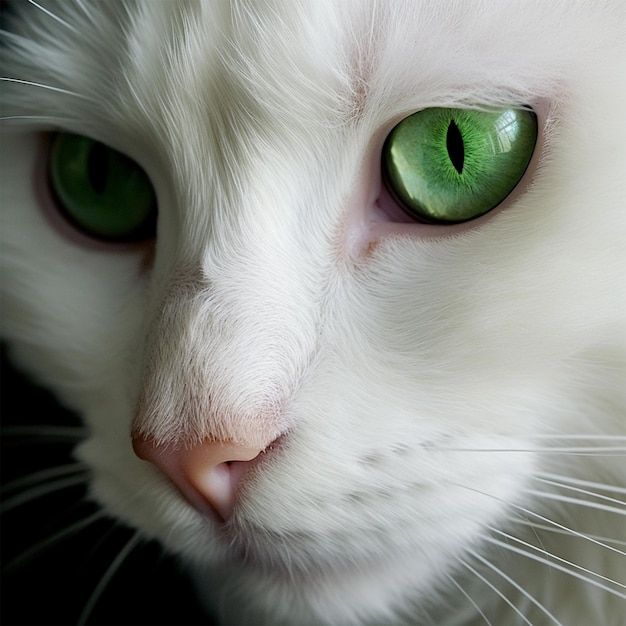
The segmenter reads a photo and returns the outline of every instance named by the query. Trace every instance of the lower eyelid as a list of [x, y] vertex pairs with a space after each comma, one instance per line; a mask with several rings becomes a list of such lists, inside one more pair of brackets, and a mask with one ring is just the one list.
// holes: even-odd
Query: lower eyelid
[[[523, 195], [527, 192], [537, 174], [539, 162], [539, 142], [538, 142], [528, 167], [519, 183], [502, 202], [485, 214], [472, 220], [456, 224], [448, 225], [425, 224], [413, 221], [409, 218], [409, 222], [396, 221], [381, 222], [373, 231], [379, 239], [385, 237], [393, 235], [400, 235], [424, 238], [448, 237], [480, 228], [498, 217], [501, 213], [512, 209]], [[403, 210], [397, 205], [383, 184], [379, 198], [379, 208], [388, 207], [382, 211], [390, 217]], [[389, 208], [390, 203], [394, 205], [393, 209]]]
[[54, 197], [50, 184], [48, 169], [48, 158], [51, 141], [54, 136], [54, 132], [42, 132], [39, 137], [37, 153], [33, 170], [33, 187], [38, 205], [44, 218], [48, 223], [51, 229], [70, 244], [90, 250], [109, 253], [143, 254], [151, 257], [153, 253], [154, 241], [126, 242], [119, 243], [102, 241], [88, 236], [72, 226], [67, 219], [63, 217]]
[[538, 131], [537, 140], [532, 157], [526, 170], [519, 182], [509, 195], [491, 211], [471, 221], [449, 225], [429, 224], [417, 222], [402, 209], [389, 192], [383, 180], [380, 161], [384, 137], [378, 136], [369, 152], [364, 169], [359, 178], [358, 187], [364, 187], [346, 204], [347, 218], [345, 224], [345, 238], [348, 256], [358, 258], [369, 253], [382, 241], [390, 237], [407, 237], [425, 239], [431, 239], [454, 236], [480, 228], [496, 218], [504, 211], [511, 210], [528, 190], [540, 172], [546, 146], [544, 129], [551, 115], [551, 110], [548, 103], [542, 102], [532, 107], [537, 117]]

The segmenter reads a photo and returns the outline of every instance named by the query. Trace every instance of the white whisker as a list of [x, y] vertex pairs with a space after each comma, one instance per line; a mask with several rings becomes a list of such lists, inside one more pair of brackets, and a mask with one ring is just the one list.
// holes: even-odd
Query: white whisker
[[617, 435], [595, 434], [584, 434], [579, 433], [570, 435], [559, 433], [555, 433], [551, 434], [541, 434], [533, 435], [534, 439], [550, 439], [565, 440], [608, 441], [621, 442], [626, 445], [626, 436]]
[[[626, 585], [603, 575], [583, 567], [547, 551], [532, 544], [494, 527], [488, 527], [491, 531], [513, 541], [542, 554], [551, 559], [558, 561], [572, 568], [580, 571], [591, 576], [596, 577], [604, 581], [622, 588], [626, 590]], [[582, 579], [592, 583], [595, 582], [590, 578], [583, 577]], [[569, 570], [565, 569], [566, 573], [571, 573]], [[548, 559], [547, 563], [552, 564]], [[532, 555], [526, 554], [530, 557]], [[493, 538], [487, 538], [490, 540]]]
[[73, 91], [41, 83], [8, 77], [0, 77], [0, 81], [29, 86], [40, 88], [68, 95], [88, 101], [94, 102], [93, 99]]
[[91, 24], [97, 24], [94, 18], [93, 12], [88, 9], [83, 2], [83, 0], [74, 0], [76, 6], [80, 9], [84, 16], [88, 19]]
[[3, 512], [5, 512], [51, 493], [82, 484], [86, 484], [89, 476], [88, 472], [82, 472], [81, 474], [49, 482], [27, 490], [4, 501], [2, 505]]
[[97, 521], [106, 517], [106, 513], [102, 509], [95, 513], [67, 527], [62, 530], [47, 537], [46, 539], [32, 545], [3, 567], [7, 573], [14, 569], [22, 566], [30, 561], [40, 553], [43, 552], [56, 543], [72, 535], [79, 533], [81, 530]]
[[0, 122], [7, 124], [12, 122], [16, 123], [37, 122], [56, 125], [66, 123], [72, 119], [68, 117], [67, 118], [54, 116], [32, 115], [10, 115], [8, 116], [0, 116]]
[[518, 505], [512, 504], [510, 505], [518, 509], [529, 515], [535, 517], [568, 533], [569, 534], [586, 540], [608, 550], [615, 552], [623, 556], [626, 556], [626, 554], [618, 549], [600, 541], [594, 539], [590, 536], [575, 530], [530, 510]]
[[[626, 495], [626, 488], [602, 483], [589, 481], [547, 472], [543, 472], [538, 475], [545, 479], [555, 481], [554, 483], [565, 487], [567, 484], [596, 489], [609, 492], [613, 492]], [[593, 492], [587, 492], [598, 497], [603, 497]]]
[[626, 456], [626, 447], [617, 446], [599, 447], [594, 446], [576, 447], [566, 446], [560, 447], [556, 447], [505, 448], [438, 448], [441, 450], [455, 452], [496, 453], [546, 453], [563, 455], [582, 456], [600, 456], [604, 458], [615, 456]]
[[52, 18], [73, 32], [79, 34], [78, 30], [70, 24], [33, 0], [28, 0], [28, 2], [44, 13]]
[[88, 430], [83, 427], [59, 426], [37, 425], [22, 425], [18, 426], [7, 426], [2, 428], [2, 437], [29, 437], [47, 439], [82, 440], [88, 435]]
[[[523, 525], [533, 529], [550, 532], [556, 534], [561, 534], [565, 536], [571, 537], [572, 534], [570, 530], [565, 530], [544, 524], [539, 523], [520, 517], [510, 516], [508, 519], [512, 522], [519, 525]], [[608, 544], [613, 544], [617, 546], [626, 546], [626, 541], [624, 541], [613, 538], [589, 534], [584, 537], [592, 539], [600, 542], [604, 542]]]
[[78, 619], [77, 624], [84, 624], [92, 612], [102, 593], [121, 566], [126, 559], [135, 548], [140, 540], [140, 534], [137, 530], [131, 537], [115, 558], [111, 563], [104, 573], [96, 587], [91, 594]]
[[553, 500], [567, 503], [589, 508], [622, 515], [626, 515], [626, 510], [623, 503], [615, 501], [622, 505], [622, 508], [615, 507], [574, 497], [542, 491], [534, 489], [526, 488], [524, 492], [544, 499]]
[[478, 494], [486, 496], [524, 513], [528, 516], [539, 519], [548, 524], [567, 532], [571, 536], [575, 536], [586, 540], [610, 551], [626, 556], [624, 552], [614, 547], [585, 534], [568, 527], [520, 505], [506, 501], [493, 495], [471, 487], [457, 483], [457, 486]]
[[[459, 452], [494, 453], [544, 453], [589, 456], [621, 456], [626, 455], [626, 437], [607, 435], [540, 435], [535, 437], [536, 440], [554, 440], [561, 445], [520, 447], [492, 448], [475, 448], [439, 447], [440, 450]], [[588, 445], [583, 446], [563, 445], [569, 441], [585, 441]], [[614, 445], [592, 445], [596, 441], [603, 444], [609, 442]]]
[[2, 486], [2, 492], [13, 491], [34, 483], [42, 483], [46, 482], [50, 479], [70, 474], [81, 473], [85, 473], [89, 468], [82, 463], [74, 462], [74, 463], [53, 467], [26, 475], [9, 482]]
[[455, 580], [453, 576], [447, 575], [446, 577], [463, 595], [472, 605], [488, 626], [493, 626], [492, 622], [490, 621], [478, 605], [460, 584]]
[[528, 599], [533, 604], [545, 614], [551, 621], [560, 626], [563, 626], [559, 620], [542, 604], [520, 585], [504, 572], [489, 561], [471, 549], [469, 553], [476, 559], [488, 567], [499, 576], [510, 584]]
[[87, 10], [84, 4], [83, 5], [83, 0], [75, 0], [75, 3], [82, 11], [84, 13], [87, 15], [91, 15], [90, 14]]
[[529, 626], [533, 626], [531, 622], [525, 617], [518, 607], [515, 606], [510, 599], [505, 596], [495, 585], [488, 580], [468, 563], [464, 560], [460, 560], [461, 564], [469, 570], [486, 585], [494, 591], [499, 597], [503, 599], [506, 604], [512, 608], [515, 613]]
[[[610, 587], [583, 574], [568, 568], [538, 555], [529, 553], [528, 551], [509, 544], [492, 537], [485, 537], [486, 541], [521, 555], [525, 557], [548, 566], [585, 582], [614, 595], [626, 600], [626, 594]], [[625, 586], [610, 579], [607, 579], [614, 585]], [[591, 572], [594, 576], [603, 577], [595, 573]], [[551, 555], [549, 556], [552, 558], [558, 558]], [[537, 550], [541, 552], [541, 550], [533, 546]]]

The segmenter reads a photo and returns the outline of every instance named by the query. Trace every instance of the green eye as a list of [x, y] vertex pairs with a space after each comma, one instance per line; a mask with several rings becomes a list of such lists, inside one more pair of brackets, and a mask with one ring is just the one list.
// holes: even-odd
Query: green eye
[[79, 229], [91, 236], [111, 241], [137, 241], [154, 237], [156, 224], [156, 200], [154, 191], [149, 179], [140, 166], [131, 159], [101, 143], [83, 136], [60, 132], [53, 141], [49, 156], [49, 173], [52, 189], [61, 209], [69, 220]]
[[504, 200], [518, 184], [527, 168], [535, 147], [538, 131], [536, 115], [531, 110], [509, 109], [492, 112], [446, 108], [432, 108], [420, 111], [404, 119], [391, 131], [384, 145], [382, 156], [383, 176], [392, 195], [408, 214], [421, 221], [429, 223], [452, 224], [471, 220], [488, 212]]

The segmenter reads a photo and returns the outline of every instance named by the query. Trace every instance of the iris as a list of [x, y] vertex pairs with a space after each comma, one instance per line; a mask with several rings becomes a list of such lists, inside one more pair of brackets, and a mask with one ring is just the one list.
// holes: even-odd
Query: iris
[[137, 241], [153, 237], [156, 225], [156, 197], [151, 183], [145, 172], [135, 161], [105, 145], [84, 136], [68, 133], [58, 133], [53, 140], [49, 154], [48, 165], [51, 188], [61, 211], [74, 226], [92, 237], [112, 241]]
[[429, 223], [452, 224], [472, 220], [492, 210], [508, 196], [521, 180], [531, 160], [537, 141], [538, 127], [536, 115], [530, 110], [515, 108], [493, 111], [446, 108], [429, 108], [410, 115], [395, 126], [386, 139], [382, 153], [382, 170], [387, 187], [394, 198], [407, 213], [419, 221]]

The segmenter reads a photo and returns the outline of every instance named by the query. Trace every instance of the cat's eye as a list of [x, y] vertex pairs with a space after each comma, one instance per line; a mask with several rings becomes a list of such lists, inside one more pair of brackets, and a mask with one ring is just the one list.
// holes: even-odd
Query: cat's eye
[[59, 133], [53, 139], [48, 158], [49, 177], [52, 190], [61, 211], [75, 227], [92, 237], [109, 241], [138, 241], [151, 238], [155, 235], [157, 205], [153, 187], [145, 172], [136, 162], [119, 152], [101, 143], [84, 136], [67, 133]]
[[419, 221], [438, 224], [453, 224], [472, 220], [490, 211], [503, 201], [520, 182], [531, 160], [537, 139], [538, 127], [536, 115], [531, 110], [513, 108], [495, 111], [486, 111], [444, 108], [430, 108], [417, 112], [398, 123], [387, 137], [382, 154], [382, 171], [387, 186], [392, 196], [409, 215]]

